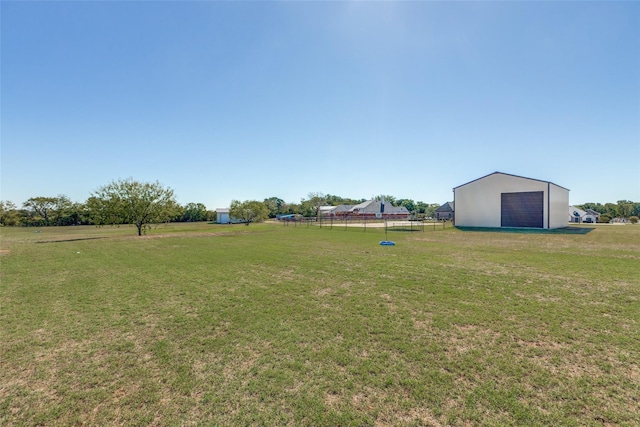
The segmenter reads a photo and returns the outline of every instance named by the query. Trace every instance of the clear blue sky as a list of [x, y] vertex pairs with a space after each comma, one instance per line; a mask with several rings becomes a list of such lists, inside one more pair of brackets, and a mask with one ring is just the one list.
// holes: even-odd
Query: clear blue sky
[[570, 203], [640, 201], [640, 2], [169, 2], [165, 1], [39, 2], [1, 1], [1, 198], [21, 205], [28, 197], [65, 195], [78, 202], [86, 201], [91, 192], [117, 178], [156, 181], [174, 189], [180, 203], [199, 202], [212, 209], [229, 205], [231, 200], [264, 199], [273, 195], [294, 203], [316, 191], [360, 199], [382, 194], [440, 204], [452, 199], [452, 188], [495, 171], [499, 171], [549, 181], [570, 189]]

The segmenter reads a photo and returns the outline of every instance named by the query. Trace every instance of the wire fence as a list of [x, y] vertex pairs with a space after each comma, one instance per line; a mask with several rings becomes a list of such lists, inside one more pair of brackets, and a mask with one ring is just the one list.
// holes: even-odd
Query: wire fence
[[443, 230], [454, 226], [452, 221], [431, 219], [421, 220], [393, 219], [386, 219], [351, 216], [339, 217], [301, 217], [295, 217], [281, 218], [279, 221], [286, 227], [305, 227], [309, 228], [314, 227], [330, 229], [338, 229], [349, 230], [360, 229], [365, 232], [368, 230], [381, 230], [387, 232], [419, 232]]

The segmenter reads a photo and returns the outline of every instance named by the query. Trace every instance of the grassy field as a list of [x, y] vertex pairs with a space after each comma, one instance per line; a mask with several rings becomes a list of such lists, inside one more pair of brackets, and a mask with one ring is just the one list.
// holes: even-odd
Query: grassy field
[[364, 426], [419, 425], [640, 426], [640, 226], [598, 226], [587, 234], [531, 234], [446, 230], [388, 233], [397, 246], [379, 246], [385, 231], [269, 225], [231, 226], [181, 224], [161, 227], [140, 238], [132, 228], [86, 227], [28, 229], [0, 228], [0, 425], [269, 425]]

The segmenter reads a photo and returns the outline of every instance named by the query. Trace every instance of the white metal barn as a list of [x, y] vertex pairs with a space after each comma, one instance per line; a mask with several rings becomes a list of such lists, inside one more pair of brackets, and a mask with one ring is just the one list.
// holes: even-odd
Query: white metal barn
[[455, 225], [463, 227], [520, 227], [550, 229], [560, 228], [568, 226], [567, 215], [567, 208], [569, 204], [569, 190], [550, 182], [497, 172], [490, 174], [454, 188], [455, 220]]

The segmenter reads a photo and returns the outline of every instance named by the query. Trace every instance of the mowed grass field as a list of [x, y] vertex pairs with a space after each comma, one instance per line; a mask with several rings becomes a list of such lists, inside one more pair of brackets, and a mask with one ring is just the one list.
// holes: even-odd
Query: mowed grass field
[[111, 425], [436, 426], [443, 425], [640, 426], [640, 226], [598, 226], [588, 234], [525, 234], [446, 230], [388, 233], [397, 246], [379, 246], [384, 230], [299, 227], [266, 224], [230, 226], [181, 224], [159, 227], [140, 239], [130, 227], [8, 228], [0, 228], [0, 425]]

